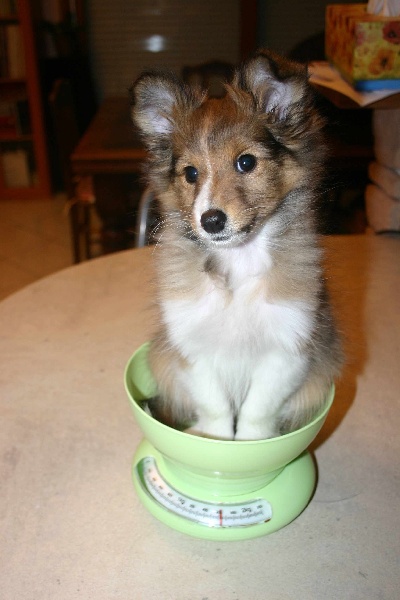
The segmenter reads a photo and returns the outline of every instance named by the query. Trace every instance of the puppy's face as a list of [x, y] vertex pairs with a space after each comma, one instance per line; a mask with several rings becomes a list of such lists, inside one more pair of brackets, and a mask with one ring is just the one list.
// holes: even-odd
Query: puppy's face
[[279, 77], [276, 73], [277, 67], [269, 55], [262, 54], [237, 73], [234, 83], [227, 88], [227, 95], [221, 99], [205, 99], [192, 93], [172, 78], [161, 75], [148, 74], [139, 79], [134, 90], [134, 103], [133, 115], [142, 132], [150, 153], [150, 180], [167, 214], [177, 214], [184, 225], [186, 235], [214, 246], [232, 246], [242, 243], [261, 228], [292, 190], [304, 185], [310, 185], [311, 163], [318, 164], [316, 143], [309, 143], [319, 130], [319, 123], [311, 105], [304, 68], [284, 61]]
[[245, 240], [252, 232], [263, 224], [292, 186], [296, 185], [301, 175], [295, 162], [269, 138], [264, 115], [258, 116], [252, 112], [250, 99], [242, 98], [242, 107], [229, 95], [221, 100], [208, 100], [189, 113], [176, 115], [176, 128], [171, 136], [174, 159], [174, 166], [166, 196], [170, 208], [179, 210], [183, 218], [188, 222], [193, 233], [207, 243], [218, 245], [235, 245]]

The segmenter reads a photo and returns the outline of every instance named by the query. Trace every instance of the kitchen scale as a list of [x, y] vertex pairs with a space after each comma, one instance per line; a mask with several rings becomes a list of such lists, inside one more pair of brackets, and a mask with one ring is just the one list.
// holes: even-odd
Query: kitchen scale
[[145, 507], [159, 520], [178, 531], [197, 537], [214, 540], [240, 540], [254, 538], [274, 532], [294, 520], [306, 507], [315, 489], [316, 469], [314, 461], [307, 449], [323, 425], [334, 398], [333, 386], [319, 415], [304, 427], [294, 432], [273, 439], [250, 441], [228, 441], [205, 438], [173, 429], [154, 419], [143, 407], [146, 400], [156, 395], [156, 387], [147, 362], [149, 344], [143, 344], [128, 361], [125, 373], [125, 386], [136, 420], [144, 435], [133, 459], [133, 482], [138, 495]]

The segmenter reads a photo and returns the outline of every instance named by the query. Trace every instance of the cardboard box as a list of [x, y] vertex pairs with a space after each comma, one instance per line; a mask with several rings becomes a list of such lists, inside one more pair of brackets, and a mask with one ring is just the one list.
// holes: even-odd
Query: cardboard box
[[382, 89], [400, 89], [400, 17], [385, 17], [367, 14], [367, 4], [354, 4], [344, 5], [336, 4], [327, 6], [326, 13], [325, 46], [326, 57], [355, 88], [362, 91], [368, 91]]

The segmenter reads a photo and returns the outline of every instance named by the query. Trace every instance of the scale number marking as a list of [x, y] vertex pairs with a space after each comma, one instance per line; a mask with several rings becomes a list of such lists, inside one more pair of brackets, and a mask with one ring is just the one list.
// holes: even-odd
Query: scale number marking
[[149, 456], [140, 460], [136, 467], [136, 474], [143, 489], [151, 498], [171, 512], [179, 516], [208, 527], [246, 527], [269, 521], [272, 517], [272, 509], [270, 504], [267, 500], [260, 498], [247, 501], [232, 503], [216, 503], [198, 500], [180, 492], [168, 484], [161, 475], [157, 467], [154, 457]]

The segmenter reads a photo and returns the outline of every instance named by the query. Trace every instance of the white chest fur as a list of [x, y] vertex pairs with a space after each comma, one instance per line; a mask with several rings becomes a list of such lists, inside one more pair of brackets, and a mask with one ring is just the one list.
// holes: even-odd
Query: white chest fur
[[309, 337], [312, 325], [312, 312], [305, 302], [298, 299], [287, 300], [283, 302], [272, 302], [267, 300], [268, 274], [272, 266], [272, 259], [264, 244], [257, 238], [251, 244], [237, 248], [220, 249], [218, 258], [222, 265], [229, 289], [221, 282], [205, 274], [197, 295], [163, 302], [161, 306], [165, 323], [168, 327], [170, 339], [188, 359], [194, 359], [203, 354], [224, 360], [251, 359], [277, 349], [281, 349], [292, 354], [297, 354], [299, 349]]

